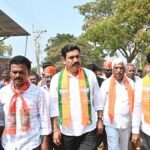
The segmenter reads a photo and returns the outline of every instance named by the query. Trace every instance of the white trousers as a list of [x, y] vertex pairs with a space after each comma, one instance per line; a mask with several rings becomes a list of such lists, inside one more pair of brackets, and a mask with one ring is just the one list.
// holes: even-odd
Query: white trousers
[[105, 128], [107, 136], [108, 150], [128, 150], [128, 146], [129, 140], [131, 133], [131, 127], [124, 129], [119, 129], [107, 126], [105, 126]]

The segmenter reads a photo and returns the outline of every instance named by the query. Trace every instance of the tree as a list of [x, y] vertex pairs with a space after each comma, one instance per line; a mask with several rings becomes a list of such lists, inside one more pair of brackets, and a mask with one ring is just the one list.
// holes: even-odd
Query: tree
[[92, 63], [96, 61], [100, 60], [100, 58], [96, 58], [99, 60], [97, 60], [93, 57], [92, 56], [92, 48], [93, 48], [86, 40], [79, 37], [79, 38], [76, 37], [72, 35], [68, 34], [57, 34], [56, 37], [53, 37], [49, 39], [47, 45], [46, 43], [46, 47], [44, 51], [46, 52], [46, 56], [44, 60], [45, 61], [51, 61], [56, 67], [61, 69], [62, 68], [61, 55], [61, 48], [67, 44], [76, 44], [80, 47], [81, 51], [81, 55], [82, 63], [84, 66], [89, 63]]
[[[146, 30], [150, 25], [150, 14], [149, 16], [150, 9], [150, 5], [149, 0], [95, 0], [94, 2], [90, 2], [83, 5], [77, 7], [82, 15], [85, 17], [84, 32], [85, 30], [84, 36], [87, 40], [91, 42], [95, 45], [95, 49], [99, 52], [103, 54], [103, 56], [109, 55], [113, 55], [117, 54], [118, 50], [127, 60], [127, 62], [131, 62], [135, 58], [138, 53], [141, 53], [147, 49], [148, 49], [150, 41], [150, 30]], [[102, 8], [106, 8], [106, 12], [104, 9]], [[92, 16], [96, 16], [95, 18]], [[100, 7], [97, 6], [101, 6], [100, 10]], [[87, 6], [89, 7], [84, 7]]]
[[0, 40], [0, 56], [11, 56], [12, 54], [12, 48], [9, 44], [9, 46], [4, 43], [4, 42]]

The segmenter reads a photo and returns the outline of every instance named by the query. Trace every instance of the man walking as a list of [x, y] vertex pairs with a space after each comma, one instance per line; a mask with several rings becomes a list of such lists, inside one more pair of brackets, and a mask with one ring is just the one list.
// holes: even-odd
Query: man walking
[[0, 90], [0, 102], [3, 106], [5, 119], [5, 127], [2, 138], [2, 145], [4, 149], [9, 150], [28, 150], [26, 149], [33, 150], [48, 150], [48, 136], [46, 135], [49, 135], [51, 131], [48, 109], [47, 109], [45, 96], [42, 90], [41, 90], [36, 86], [28, 81], [30, 71], [31, 67], [31, 63], [26, 57], [22, 56], [14, 56], [10, 61], [9, 68], [10, 66], [10, 73], [12, 81], [13, 82], [4, 87]]
[[[54, 137], [53, 135], [53, 140], [56, 144], [60, 144], [61, 140], [65, 150], [96, 150], [96, 124], [98, 127], [98, 132], [102, 134], [101, 120], [97, 121], [97, 117], [101, 117], [99, 112], [100, 102], [99, 87], [96, 76], [92, 71], [85, 68], [81, 67], [81, 63], [80, 48], [75, 45], [67, 45], [61, 49], [61, 53], [63, 58], [63, 62], [65, 66], [65, 69], [53, 76], [51, 81], [50, 92], [50, 102], [53, 106], [53, 117], [52, 121], [53, 129]], [[57, 122], [59, 125], [58, 127]]]
[[131, 131], [131, 117], [134, 100], [134, 92], [133, 90], [134, 86], [134, 82], [130, 79], [125, 76], [125, 65], [124, 63], [120, 58], [116, 59], [112, 62], [112, 76], [104, 81], [102, 84], [101, 89], [101, 110], [103, 113], [103, 121], [104, 123], [107, 136], [108, 150], [128, 150], [128, 143]]

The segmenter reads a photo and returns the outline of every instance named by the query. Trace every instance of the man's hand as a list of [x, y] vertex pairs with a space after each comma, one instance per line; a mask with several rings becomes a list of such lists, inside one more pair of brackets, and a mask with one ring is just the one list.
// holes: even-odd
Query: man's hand
[[136, 144], [139, 142], [140, 138], [139, 134], [132, 134], [132, 141], [135, 145]]
[[57, 130], [53, 132], [53, 141], [56, 145], [60, 145], [61, 143], [61, 132], [58, 130]]
[[46, 135], [41, 138], [43, 138], [42, 141], [41, 146], [41, 150], [49, 150], [49, 144], [50, 146], [49, 142], [50, 144], [49, 140], [49, 136]]
[[104, 127], [103, 122], [101, 119], [98, 119], [97, 124], [97, 131], [98, 135], [101, 134], [103, 134]]

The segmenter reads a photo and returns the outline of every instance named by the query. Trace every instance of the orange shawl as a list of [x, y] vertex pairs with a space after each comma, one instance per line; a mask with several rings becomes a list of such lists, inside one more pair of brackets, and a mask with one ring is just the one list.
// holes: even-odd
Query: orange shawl
[[15, 90], [14, 85], [12, 85], [12, 89], [14, 93], [14, 94], [11, 99], [9, 107], [9, 112], [7, 117], [7, 121], [5, 127], [4, 133], [10, 135], [15, 135], [16, 133], [16, 102], [18, 97], [22, 100], [22, 106], [20, 110], [20, 115], [22, 130], [23, 132], [27, 132], [30, 128], [30, 121], [29, 114], [30, 114], [28, 106], [25, 101], [22, 95], [23, 92], [29, 88], [29, 82], [26, 83], [21, 87], [19, 91], [17, 90]]
[[[110, 121], [112, 124], [114, 120], [114, 110], [116, 97], [115, 93], [116, 95], [116, 91], [115, 84], [116, 86], [116, 81], [113, 75], [112, 75], [110, 80], [109, 91], [109, 103], [108, 108], [109, 106], [108, 110], [108, 114], [110, 119]], [[127, 89], [129, 101], [129, 105], [130, 111], [131, 112], [133, 111], [134, 97], [134, 92], [127, 78], [125, 77], [124, 76], [125, 85]]]
[[142, 107], [144, 116], [144, 120], [145, 122], [150, 124], [150, 73], [148, 74], [143, 78], [142, 82], [143, 86], [142, 91]]
[[[58, 86], [59, 90], [58, 94], [59, 100], [59, 123], [64, 125], [69, 126], [71, 123], [70, 106], [70, 100], [69, 83], [68, 72], [66, 68], [65, 69], [65, 70], [60, 73]], [[89, 83], [86, 75], [83, 69], [81, 67], [79, 70], [78, 76], [79, 74], [79, 85], [80, 97], [82, 117], [82, 124], [87, 124], [91, 123], [91, 107], [90, 96], [90, 92]]]

